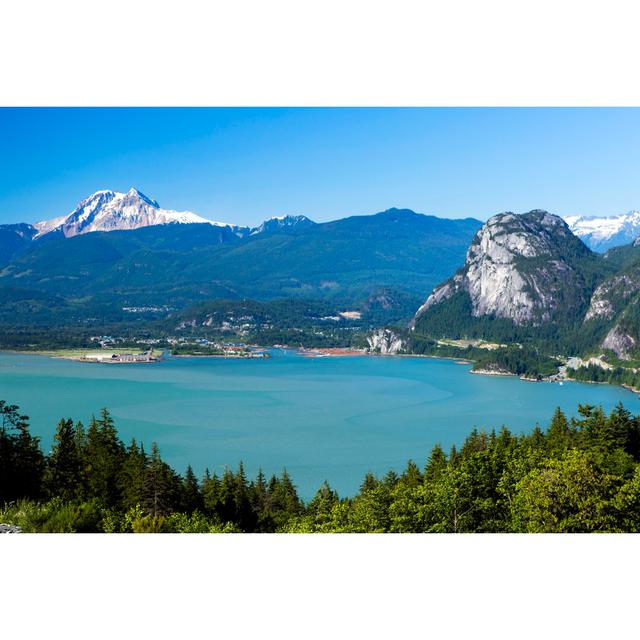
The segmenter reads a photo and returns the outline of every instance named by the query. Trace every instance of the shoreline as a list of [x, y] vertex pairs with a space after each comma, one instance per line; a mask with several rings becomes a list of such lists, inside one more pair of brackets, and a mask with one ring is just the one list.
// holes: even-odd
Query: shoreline
[[[523, 380], [527, 380], [516, 373], [512, 372], [504, 371], [495, 371], [487, 369], [479, 369], [475, 370], [471, 369], [470, 373], [478, 375], [494, 376], [501, 377], [508, 377], [510, 376], [517, 377]], [[537, 381], [539, 380], [528, 379], [528, 381]]]
[[[150, 364], [159, 363], [174, 358], [214, 358], [237, 359], [257, 359], [270, 358], [269, 354], [265, 351], [263, 355], [241, 354], [175, 354], [153, 356], [148, 360], [110, 360], [106, 359], [102, 360], [87, 358], [83, 354], [73, 353], [81, 350], [79, 349], [69, 349], [70, 353], [64, 354], [65, 349], [55, 350], [21, 350], [1, 349], [0, 353], [33, 356], [49, 357], [50, 358], [83, 363], [104, 364]], [[86, 349], [87, 353], [97, 353], [96, 350]], [[143, 356], [144, 352], [131, 354], [135, 356]]]
[[[172, 358], [214, 358], [240, 360], [259, 360], [271, 358], [267, 350], [273, 347], [264, 347], [265, 351], [262, 355], [208, 354], [181, 354], [171, 355], [167, 358], [159, 357], [146, 361], [99, 361], [84, 358], [80, 355], [63, 355], [62, 350], [50, 350], [34, 351], [2, 349], [0, 353], [48, 357], [76, 362], [100, 364], [157, 364]], [[347, 347], [305, 348], [286, 347], [285, 349], [296, 353], [305, 358], [362, 357], [424, 358], [447, 361], [451, 361], [455, 364], [470, 366], [474, 362], [451, 356], [440, 356], [428, 354], [394, 353], [374, 353]], [[569, 376], [552, 379], [548, 377], [536, 379], [506, 371], [494, 371], [486, 369], [469, 369], [469, 374], [499, 377], [515, 377], [526, 382], [542, 382], [559, 383], [566, 381], [588, 384], [608, 385], [623, 388], [640, 398], [640, 390], [627, 384], [619, 384], [603, 381], [578, 380]]]
[[195, 353], [191, 354], [171, 354], [165, 359], [182, 358], [188, 359], [189, 358], [210, 358], [233, 359], [266, 359], [272, 357], [266, 352], [254, 355], [250, 353], [246, 354], [199, 354]]
[[304, 346], [293, 350], [303, 357], [348, 357], [353, 356], [360, 357], [370, 355], [374, 355], [361, 350], [344, 347], [305, 348]]

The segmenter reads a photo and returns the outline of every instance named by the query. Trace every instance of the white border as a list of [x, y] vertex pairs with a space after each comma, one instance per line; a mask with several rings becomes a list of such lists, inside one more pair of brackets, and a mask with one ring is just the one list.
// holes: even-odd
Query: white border
[[[611, 0], [607, 3], [540, 0], [531, 3], [508, 0], [428, 2], [367, 0], [195, 2], [116, 0], [107, 2], [21, 0], [0, 8], [0, 105], [639, 105], [640, 85], [637, 81], [637, 20], [634, 3]], [[3, 637], [127, 638], [131, 637], [390, 638], [419, 637], [556, 638], [624, 637], [637, 628], [635, 581], [639, 556], [637, 536], [35, 536], [19, 535], [0, 538]]]
[[458, 535], [173, 535], [37, 535], [4, 536], [0, 543], [3, 572], [3, 633], [12, 630], [18, 638], [61, 637], [73, 639], [234, 637], [238, 638], [388, 638], [435, 637], [508, 639], [545, 638], [623, 638], [637, 628], [637, 593], [627, 576], [638, 575], [637, 536], [611, 535]]
[[570, 0], [539, 0], [533, 2], [506, 0], [450, 0], [443, 2], [408, 0], [329, 0], [302, 2], [298, 0], [239, 0], [235, 2], [184, 0], [178, 3], [161, 0], [113, 0], [104, 3], [81, 0], [25, 0], [3, 4], [0, 14], [0, 58], [2, 65], [0, 104], [9, 105], [418, 105], [639, 105], [640, 87], [637, 78], [637, 16], [634, 2], [613, 0], [606, 3]]

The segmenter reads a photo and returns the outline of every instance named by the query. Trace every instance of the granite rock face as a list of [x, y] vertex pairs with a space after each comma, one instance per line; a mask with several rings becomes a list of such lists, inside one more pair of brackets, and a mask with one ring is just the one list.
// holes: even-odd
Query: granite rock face
[[428, 310], [460, 292], [464, 292], [470, 297], [471, 313], [474, 317], [489, 316], [510, 319], [516, 324], [541, 324], [552, 319], [561, 306], [569, 291], [584, 304], [588, 299], [588, 292], [583, 292], [584, 285], [576, 259], [591, 253], [573, 234], [562, 219], [545, 211], [535, 210], [525, 214], [502, 213], [490, 218], [479, 231], [469, 247], [464, 267], [454, 276], [437, 287], [417, 312], [416, 319]]
[[380, 329], [373, 332], [367, 339], [370, 351], [386, 355], [391, 354], [396, 354], [402, 351], [406, 348], [406, 345], [402, 338], [390, 329]]
[[626, 305], [634, 295], [640, 292], [640, 269], [637, 273], [624, 273], [610, 278], [598, 286], [594, 292], [590, 302], [590, 305], [585, 316], [585, 321], [598, 318], [611, 319], [620, 309], [620, 307]]
[[607, 334], [602, 344], [603, 348], [611, 350], [621, 359], [629, 359], [632, 353], [638, 346], [636, 339], [620, 326], [616, 324]]

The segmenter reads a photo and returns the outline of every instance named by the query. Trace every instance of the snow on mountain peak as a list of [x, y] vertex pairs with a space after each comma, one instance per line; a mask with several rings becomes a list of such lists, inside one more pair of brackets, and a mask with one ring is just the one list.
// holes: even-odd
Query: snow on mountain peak
[[604, 217], [592, 216], [567, 216], [565, 219], [572, 232], [580, 238], [593, 250], [603, 252], [613, 247], [630, 243], [640, 237], [640, 211], [633, 210], [625, 214]]
[[251, 230], [250, 235], [254, 235], [269, 232], [296, 227], [308, 227], [317, 224], [303, 215], [289, 215], [273, 216], [266, 220], [260, 225]]
[[50, 220], [39, 222], [34, 225], [38, 230], [38, 237], [54, 231], [61, 231], [66, 237], [97, 231], [131, 230], [142, 227], [175, 223], [186, 224], [209, 224], [228, 227], [236, 232], [236, 227], [225, 223], [210, 221], [190, 211], [178, 211], [160, 208], [158, 202], [150, 198], [133, 186], [127, 193], [105, 190], [97, 191], [80, 202], [70, 214]]
[[158, 209], [161, 207], [158, 202], [149, 198], [135, 187], [131, 187], [129, 191], [127, 192], [126, 196], [128, 197], [142, 200], [151, 206]]

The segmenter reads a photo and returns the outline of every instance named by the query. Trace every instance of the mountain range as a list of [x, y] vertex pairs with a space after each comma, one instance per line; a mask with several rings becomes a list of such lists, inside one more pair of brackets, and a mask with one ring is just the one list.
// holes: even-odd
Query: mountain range
[[418, 310], [411, 324], [413, 332], [439, 338], [479, 338], [504, 343], [531, 343], [551, 353], [581, 353], [596, 349], [610, 350], [622, 359], [630, 359], [640, 347], [640, 242], [611, 250], [602, 255], [592, 251], [574, 235], [564, 220], [545, 211], [535, 210], [524, 214], [503, 213], [489, 219], [477, 233], [469, 247], [463, 267], [435, 288]]
[[[483, 223], [472, 218], [449, 220], [396, 208], [371, 215], [353, 216], [318, 224], [303, 216], [280, 216], [253, 228], [208, 220], [192, 212], [168, 210], [133, 187], [127, 194], [103, 189], [82, 200], [71, 213], [48, 221], [0, 226], [0, 321], [25, 324], [35, 319], [45, 323], [55, 316], [68, 321], [122, 318], [130, 308], [168, 308], [180, 310], [212, 300], [263, 301], [286, 299], [325, 301], [316, 308], [330, 316], [332, 305], [342, 309], [375, 310], [376, 318], [386, 322], [414, 315], [411, 325], [413, 335], [434, 338], [480, 338], [505, 343], [532, 343], [550, 353], [581, 353], [596, 349], [610, 350], [623, 360], [636, 356], [640, 343], [640, 239], [633, 239], [640, 224], [639, 213], [600, 219], [573, 217], [565, 219], [539, 209], [523, 214], [501, 213]], [[631, 238], [634, 242], [606, 249]]]
[[260, 233], [277, 228], [315, 224], [304, 216], [288, 216], [274, 217], [262, 223], [259, 227], [253, 228], [221, 222], [212, 221], [190, 211], [178, 211], [161, 208], [158, 202], [148, 197], [133, 186], [127, 193], [105, 190], [97, 191], [79, 202], [71, 213], [58, 217], [33, 224], [22, 223], [17, 225], [0, 225], [6, 233], [14, 229], [16, 233], [28, 230], [29, 239], [35, 239], [50, 234], [61, 234], [68, 237], [99, 231], [107, 232], [138, 229], [144, 227], [171, 224], [208, 224], [229, 230], [241, 238], [253, 234]]
[[569, 216], [565, 218], [570, 230], [594, 251], [605, 252], [612, 248], [630, 243], [640, 237], [640, 211], [632, 211], [624, 214], [605, 217], [587, 216]]
[[350, 303], [365, 300], [379, 292], [400, 297], [409, 305], [462, 264], [468, 243], [483, 223], [472, 218], [452, 220], [419, 214], [406, 209], [391, 209], [372, 215], [353, 216], [325, 223], [315, 223], [302, 215], [273, 218], [252, 229], [224, 223], [208, 221], [193, 213], [161, 209], [157, 202], [133, 188], [127, 194], [102, 190], [81, 201], [71, 214], [33, 225], [3, 225], [0, 229], [0, 287], [51, 295], [70, 301], [81, 301], [87, 310], [107, 301], [121, 307], [153, 305], [181, 307], [212, 298], [268, 300], [278, 298], [334, 299]]

